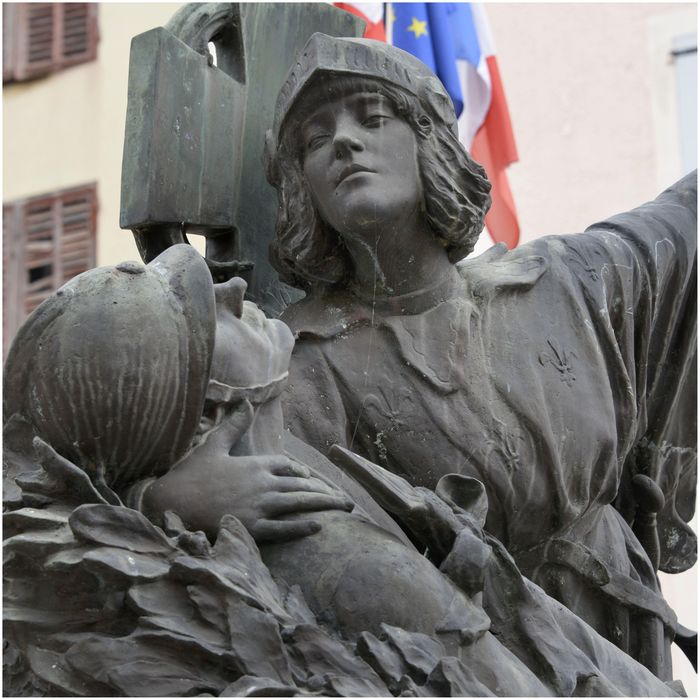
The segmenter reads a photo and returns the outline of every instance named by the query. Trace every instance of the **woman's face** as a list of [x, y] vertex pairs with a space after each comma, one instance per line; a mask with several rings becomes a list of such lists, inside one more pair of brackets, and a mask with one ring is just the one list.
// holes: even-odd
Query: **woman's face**
[[419, 209], [422, 201], [422, 187], [418, 169], [416, 137], [411, 127], [395, 110], [389, 99], [377, 93], [359, 92], [337, 98], [318, 107], [301, 124], [303, 171], [315, 205], [322, 218], [341, 235], [351, 235], [399, 220]]

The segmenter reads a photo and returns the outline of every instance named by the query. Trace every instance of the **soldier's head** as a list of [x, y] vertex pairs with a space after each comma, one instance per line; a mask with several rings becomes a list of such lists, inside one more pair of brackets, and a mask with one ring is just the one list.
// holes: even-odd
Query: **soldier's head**
[[141, 478], [162, 473], [188, 451], [202, 414], [214, 348], [216, 324], [214, 288], [207, 265], [191, 246], [181, 245], [169, 248], [148, 265], [134, 262], [93, 269], [74, 278], [41, 304], [24, 323], [13, 342], [5, 367], [4, 413], [7, 420], [16, 413], [31, 425], [36, 435], [88, 474], [94, 482], [118, 489]]
[[[294, 340], [288, 327], [280, 321], [267, 319], [255, 305], [243, 300], [246, 284], [240, 277], [215, 286], [204, 259], [188, 244], [170, 247], [147, 265], [134, 262], [93, 269], [71, 280], [37, 308], [21, 327], [11, 347], [5, 367], [4, 411], [6, 420], [16, 416], [30, 425], [34, 434], [89, 475], [95, 485], [118, 491], [144, 477], [161, 475], [189, 451], [220, 418], [246, 400], [255, 410], [279, 397], [286, 380]], [[272, 426], [275, 438], [282, 434], [281, 409], [270, 415], [280, 423]], [[257, 421], [269, 426], [273, 420]]]

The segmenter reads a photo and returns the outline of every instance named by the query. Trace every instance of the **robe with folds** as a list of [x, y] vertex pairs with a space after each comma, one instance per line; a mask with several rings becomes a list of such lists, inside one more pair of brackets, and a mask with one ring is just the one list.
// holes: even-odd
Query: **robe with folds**
[[696, 539], [687, 524], [693, 513], [696, 475], [695, 268], [697, 178], [694, 172], [646, 205], [594, 225], [581, 234], [545, 237], [507, 252], [499, 246], [477, 258], [463, 262], [455, 275], [411, 296], [360, 300], [343, 290], [311, 295], [286, 310], [283, 317], [297, 337], [284, 409], [290, 431], [324, 453], [336, 442], [406, 478], [412, 484], [433, 488], [442, 475], [458, 471], [484, 482], [490, 503], [485, 529], [504, 544], [524, 574], [606, 637], [665, 679], [670, 678], [669, 644], [677, 618], [661, 596], [654, 565], [630, 527], [638, 510], [630, 480], [638, 472], [653, 478], [664, 493], [665, 505], [657, 517], [661, 569], [672, 572], [687, 569], [696, 557]]

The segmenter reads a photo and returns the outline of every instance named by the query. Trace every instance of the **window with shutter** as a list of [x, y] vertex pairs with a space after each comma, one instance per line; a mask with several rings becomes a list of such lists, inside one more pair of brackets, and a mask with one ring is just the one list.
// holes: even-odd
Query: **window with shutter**
[[22, 322], [40, 303], [71, 278], [95, 266], [97, 198], [96, 185], [92, 184], [3, 205], [3, 356], [5, 356], [11, 340]]
[[94, 3], [3, 3], [3, 81], [21, 81], [40, 77], [76, 64], [95, 60], [98, 39], [97, 16], [98, 5]]

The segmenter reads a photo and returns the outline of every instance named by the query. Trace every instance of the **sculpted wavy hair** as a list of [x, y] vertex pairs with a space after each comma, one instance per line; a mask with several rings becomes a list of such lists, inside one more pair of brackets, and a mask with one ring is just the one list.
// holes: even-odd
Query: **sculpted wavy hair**
[[313, 204], [303, 171], [303, 145], [299, 136], [301, 123], [315, 106], [348, 94], [359, 92], [377, 92], [390, 99], [397, 113], [409, 123], [417, 137], [419, 171], [424, 193], [423, 209], [431, 230], [444, 242], [450, 261], [457, 262], [471, 252], [483, 227], [484, 217], [491, 203], [489, 182], [482, 167], [472, 159], [453, 133], [442, 120], [432, 118], [416, 97], [395, 86], [375, 79], [350, 77], [332, 78], [323, 77], [315, 80], [302, 94], [284, 123], [276, 153], [266, 153], [267, 180], [277, 189], [279, 202], [275, 241], [270, 246], [271, 262], [284, 281], [293, 286], [308, 290], [313, 287], [338, 285], [348, 280], [352, 273], [352, 263], [340, 237], [321, 217]]

